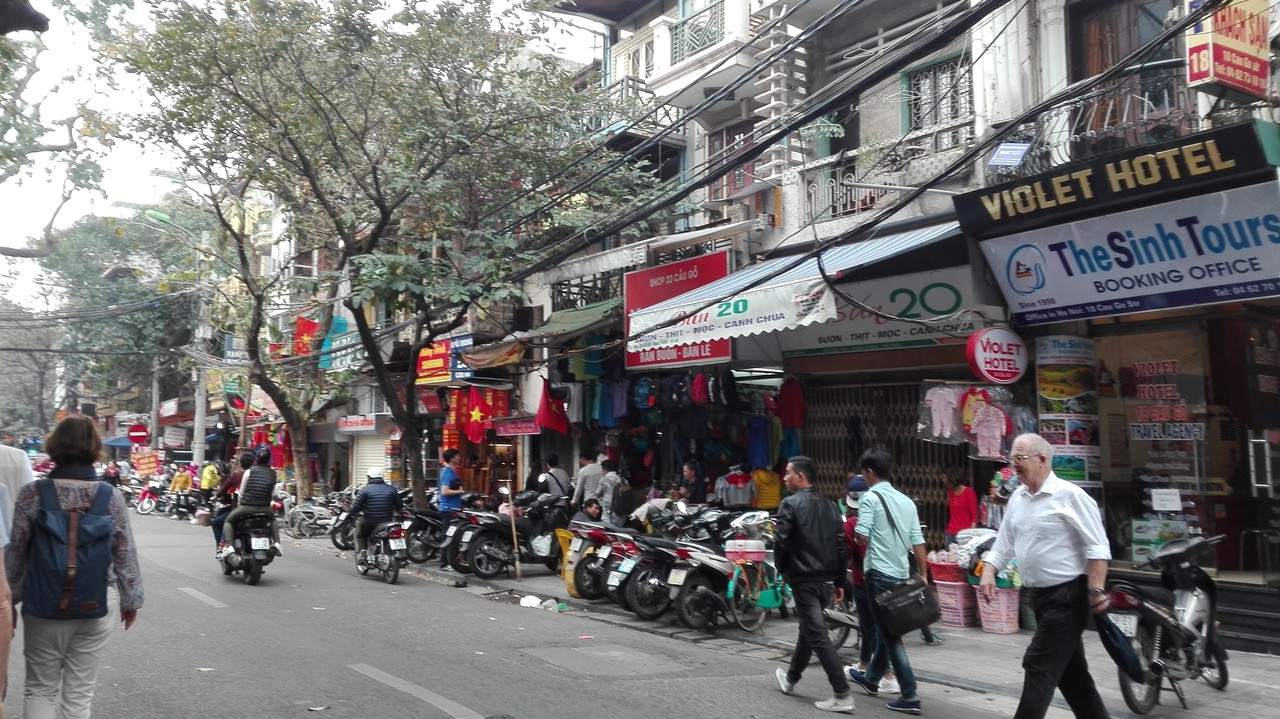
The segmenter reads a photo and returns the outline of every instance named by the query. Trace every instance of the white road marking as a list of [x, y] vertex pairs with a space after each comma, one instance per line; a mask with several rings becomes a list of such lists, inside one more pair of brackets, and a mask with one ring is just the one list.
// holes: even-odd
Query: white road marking
[[227, 608], [229, 605], [223, 603], [195, 589], [187, 587], [180, 587], [179, 591], [187, 594], [215, 608]]
[[420, 686], [411, 683], [366, 664], [348, 664], [348, 668], [371, 678], [393, 688], [413, 696], [432, 705], [456, 719], [484, 719], [483, 715]]

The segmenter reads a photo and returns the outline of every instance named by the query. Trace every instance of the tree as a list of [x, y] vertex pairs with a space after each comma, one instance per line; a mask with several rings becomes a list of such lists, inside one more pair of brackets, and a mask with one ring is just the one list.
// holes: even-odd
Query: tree
[[[421, 419], [417, 416], [414, 359], [434, 338], [461, 325], [472, 305], [520, 298], [521, 289], [507, 278], [555, 243], [596, 223], [613, 209], [647, 193], [654, 182], [644, 167], [627, 167], [563, 203], [567, 209], [537, 210], [577, 179], [588, 176], [614, 157], [596, 148], [581, 119], [609, 112], [600, 91], [574, 91], [571, 67], [552, 57], [531, 52], [529, 38], [546, 34], [544, 11], [555, 3], [541, 0], [503, 11], [487, 0], [407, 3], [392, 11], [368, 0], [316, 4], [297, 0], [229, 0], [214, 12], [197, 3], [173, 2], [153, 14], [154, 29], [139, 28], [118, 46], [117, 61], [149, 81], [153, 103], [136, 127], [158, 143], [181, 150], [191, 171], [206, 180], [208, 200], [237, 248], [249, 247], [218, 194], [228, 183], [255, 183], [280, 197], [301, 242], [332, 249], [332, 263], [315, 301], [331, 307], [345, 281], [350, 290], [341, 300], [352, 312], [377, 383], [402, 434], [402, 450], [418, 503], [423, 501]], [[380, 307], [408, 320], [409, 362], [390, 363], [386, 339], [364, 310]], [[264, 356], [252, 323], [247, 345], [255, 367]], [[264, 295], [255, 278], [242, 276], [255, 298]], [[252, 265], [241, 248], [242, 272]], [[328, 331], [328, 312], [321, 319], [321, 334]], [[267, 382], [263, 390], [280, 402]]]
[[5, 347], [0, 364], [0, 433], [15, 436], [43, 436], [51, 430], [56, 384], [56, 356], [51, 350], [57, 346], [61, 333], [56, 327], [41, 326], [40, 318], [28, 310], [6, 300], [0, 300], [0, 346]]

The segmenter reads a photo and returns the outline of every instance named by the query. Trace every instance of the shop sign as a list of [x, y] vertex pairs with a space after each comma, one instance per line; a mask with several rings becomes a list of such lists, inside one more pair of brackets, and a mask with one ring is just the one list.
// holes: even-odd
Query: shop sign
[[496, 420], [492, 422], [493, 428], [496, 435], [501, 436], [537, 435], [541, 432], [534, 417], [508, 420]]
[[450, 358], [449, 367], [452, 380], [469, 379], [474, 375], [473, 370], [462, 361], [461, 353], [471, 350], [474, 345], [474, 335], [463, 335], [450, 338]]
[[249, 357], [244, 338], [239, 338], [232, 334], [228, 333], [224, 335], [223, 352], [223, 360], [227, 362], [236, 363], [249, 363]]
[[176, 398], [160, 402], [158, 410], [160, 417], [170, 417], [178, 414], [180, 409], [180, 400]]
[[336, 431], [341, 434], [377, 434], [376, 419], [373, 415], [350, 415], [340, 418], [336, 423]]
[[456, 337], [439, 340], [425, 347], [420, 351], [417, 362], [417, 384], [441, 384], [472, 377], [472, 369], [463, 363], [458, 353], [468, 350], [474, 345], [473, 335], [462, 335]]
[[863, 281], [844, 285], [843, 289], [866, 307], [855, 307], [839, 297], [836, 301], [836, 318], [824, 323], [817, 323], [781, 332], [777, 336], [784, 357], [873, 351], [960, 343], [979, 327], [973, 320], [958, 320], [926, 325], [887, 319], [886, 315], [923, 320], [951, 314], [962, 308], [981, 309], [990, 316], [1003, 314], [1003, 308], [981, 306], [975, 296], [970, 269], [966, 266], [945, 270]]
[[158, 466], [159, 458], [156, 451], [135, 445], [130, 455], [130, 461], [133, 466], [135, 472], [140, 476], [145, 477], [149, 477], [155, 474]]
[[359, 369], [364, 362], [365, 354], [362, 341], [358, 332], [346, 332], [326, 338], [322, 353], [318, 361], [318, 367], [333, 372], [355, 369]]
[[1016, 334], [1008, 329], [1000, 327], [989, 327], [981, 330], [970, 336], [966, 348], [970, 368], [977, 377], [985, 382], [996, 384], [1011, 384], [1020, 380], [1027, 370], [1028, 356], [1025, 342]]
[[1088, 162], [958, 195], [953, 199], [960, 225], [967, 234], [981, 239], [1130, 208], [1148, 200], [1191, 188], [1223, 189], [1224, 183], [1247, 184], [1249, 175], [1271, 169], [1258, 132], [1274, 133], [1276, 128], [1268, 124], [1241, 123], [1173, 140], [1101, 157]]
[[[1207, 18], [1189, 27], [1186, 32], [1188, 87], [1220, 96], [1225, 92], [1246, 103], [1258, 99], [1268, 99], [1267, 90], [1270, 71], [1270, 26], [1268, 0], [1234, 0], [1216, 10]], [[1203, 0], [1187, 0], [1187, 13], [1194, 12], [1203, 4]]]
[[187, 446], [187, 430], [179, 426], [169, 426], [164, 429], [162, 437], [162, 446], [169, 447], [179, 448]]
[[[624, 277], [624, 299], [627, 335], [632, 333], [630, 316], [632, 312], [652, 306], [726, 277], [729, 273], [729, 251], [704, 255], [628, 273]], [[626, 352], [626, 368], [635, 370], [725, 362], [731, 359], [732, 353], [731, 343], [727, 338], [659, 348], [649, 348]], [[734, 312], [733, 302], [729, 302], [726, 312]], [[711, 311], [720, 311], [712, 306]]]
[[1064, 335], [1038, 337], [1035, 341], [1036, 375], [1036, 403], [1038, 410], [1039, 434], [1054, 447], [1051, 465], [1056, 476], [1076, 483], [1101, 500], [1102, 462], [1096, 350], [1094, 339]]
[[1280, 295], [1280, 185], [1275, 181], [1143, 208], [1064, 225], [1051, 232], [1027, 232], [982, 242], [982, 249], [1018, 324], [1032, 325], [1253, 299]]

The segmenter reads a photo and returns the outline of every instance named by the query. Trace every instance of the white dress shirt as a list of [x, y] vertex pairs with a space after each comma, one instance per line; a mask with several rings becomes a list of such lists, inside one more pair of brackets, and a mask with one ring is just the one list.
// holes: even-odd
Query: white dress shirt
[[1035, 588], [1050, 587], [1070, 581], [1086, 573], [1088, 560], [1111, 560], [1111, 552], [1097, 503], [1083, 490], [1074, 484], [1061, 479], [1051, 472], [1036, 493], [1031, 493], [1025, 484], [1020, 486], [1011, 497], [988, 561], [1000, 571], [1011, 558], [1016, 558], [1024, 586]]

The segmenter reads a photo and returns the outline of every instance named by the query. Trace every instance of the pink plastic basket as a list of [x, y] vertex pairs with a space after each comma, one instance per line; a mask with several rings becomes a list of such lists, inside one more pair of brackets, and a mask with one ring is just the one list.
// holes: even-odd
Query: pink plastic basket
[[977, 604], [983, 632], [997, 634], [1011, 634], [1019, 632], [1019, 590], [996, 588], [995, 597], [989, 602], [978, 600]]
[[954, 627], [973, 627], [978, 625], [978, 617], [976, 607], [968, 610], [959, 610], [947, 607], [941, 607], [941, 624], [945, 626]]
[[976, 612], [977, 601], [974, 587], [965, 582], [936, 581], [935, 584], [940, 608], [945, 609], [949, 608], [970, 613]]

